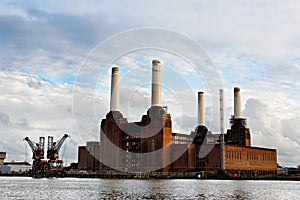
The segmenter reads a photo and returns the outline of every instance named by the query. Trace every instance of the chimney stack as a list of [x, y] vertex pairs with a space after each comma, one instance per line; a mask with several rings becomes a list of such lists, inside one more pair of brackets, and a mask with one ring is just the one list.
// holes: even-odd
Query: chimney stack
[[204, 110], [204, 92], [198, 92], [198, 126], [205, 126]]
[[239, 87], [235, 87], [234, 90], [234, 118], [237, 119], [242, 118], [241, 109], [241, 102], [240, 89]]
[[161, 62], [158, 60], [153, 60], [152, 63], [152, 93], [151, 102], [151, 106], [161, 106], [161, 89], [160, 76], [160, 72]]
[[112, 68], [111, 83], [111, 94], [110, 107], [110, 111], [119, 111], [119, 69], [118, 67], [114, 67]]

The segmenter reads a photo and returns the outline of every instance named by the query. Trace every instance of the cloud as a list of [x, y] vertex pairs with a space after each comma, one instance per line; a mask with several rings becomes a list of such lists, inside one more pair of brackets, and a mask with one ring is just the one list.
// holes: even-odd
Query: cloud
[[256, 146], [273, 148], [277, 149], [278, 159], [279, 163], [285, 166], [294, 166], [299, 160], [300, 147], [299, 132], [298, 133], [300, 120], [299, 118], [289, 119], [281, 119], [277, 117], [270, 112], [269, 107], [265, 104], [256, 99], [251, 98], [247, 100], [243, 113], [246, 118], [248, 122], [248, 126], [250, 129], [252, 137], [252, 146]]
[[[279, 2], [269, 5], [256, 1], [248, 5], [235, 1], [225, 4], [221, 1], [214, 1], [214, 3], [200, 2], [191, 1], [182, 3], [173, 4], [168, 1], [154, 1], [150, 3], [142, 2], [127, 6], [122, 3], [117, 4], [105, 1], [89, 3], [84, 3], [78, 2], [70, 9], [69, 2], [59, 3], [50, 2], [38, 3], [31, 3], [16, 1], [12, 7], [25, 13], [19, 16], [29, 15], [38, 19], [43, 19], [44, 26], [40, 27], [52, 27], [63, 37], [70, 37], [70, 39], [82, 43], [89, 41], [92, 42], [98, 38], [92, 36], [111, 34], [117, 30], [122, 30], [135, 27], [152, 26], [159, 26], [177, 30], [186, 33], [208, 47], [232, 47], [254, 55], [258, 55], [273, 60], [279, 60], [291, 59], [291, 57], [297, 56], [296, 51], [292, 55], [290, 51], [299, 47], [298, 43], [294, 43], [299, 35], [298, 28], [294, 25], [299, 24], [299, 14], [298, 12], [299, 4], [292, 2], [287, 3]], [[194, 29], [195, 24], [200, 28]], [[286, 13], [282, 16], [280, 13]], [[113, 7], [114, 12], [111, 11]]]
[[0, 123], [4, 124], [8, 124], [10, 122], [9, 115], [6, 113], [0, 112]]
[[176, 133], [189, 134], [194, 130], [197, 124], [197, 117], [193, 116], [184, 115], [179, 117], [173, 117], [171, 113], [172, 121], [172, 131]]
[[[1, 151], [7, 151], [7, 160], [17, 159], [24, 160], [24, 143], [22, 140], [27, 136], [34, 141], [38, 141], [38, 137], [51, 135], [55, 137], [55, 140], [60, 138], [66, 130], [72, 137], [67, 140], [72, 140], [72, 147], [64, 157], [75, 162], [76, 158], [77, 145], [82, 143], [78, 135], [75, 130], [74, 121], [72, 113], [72, 97], [73, 93], [72, 89], [72, 85], [60, 84], [55, 84], [39, 78], [16, 72], [12, 72], [0, 71], [0, 76], [1, 90], [2, 94], [0, 100], [0, 107], [1, 111], [0, 116], [0, 121], [1, 141], [5, 141], [0, 144]], [[97, 130], [93, 130], [92, 133], [88, 132], [86, 134], [96, 135], [98, 131], [98, 127]], [[94, 117], [93, 113], [89, 113], [89, 116]], [[84, 120], [89, 120], [90, 118], [85, 117]], [[26, 158], [29, 159], [30, 155]]]
[[299, 146], [300, 144], [300, 140], [299, 133], [300, 135], [299, 129], [300, 131], [300, 118], [298, 117], [294, 117], [296, 118], [284, 119], [282, 120], [283, 128], [283, 136], [288, 138], [292, 141], [296, 142]]

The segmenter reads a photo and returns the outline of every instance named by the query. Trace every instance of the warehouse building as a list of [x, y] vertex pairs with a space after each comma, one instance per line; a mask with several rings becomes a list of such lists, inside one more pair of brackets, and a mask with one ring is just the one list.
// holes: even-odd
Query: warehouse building
[[9, 162], [4, 162], [2, 166], [0, 166], [0, 173], [3, 174], [20, 173], [28, 172], [30, 171], [32, 167], [28, 161], [20, 162], [18, 162], [14, 160], [15, 161]]

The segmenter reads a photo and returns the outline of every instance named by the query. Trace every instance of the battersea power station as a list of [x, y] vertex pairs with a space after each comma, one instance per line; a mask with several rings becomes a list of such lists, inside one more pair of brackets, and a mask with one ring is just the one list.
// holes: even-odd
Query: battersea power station
[[194, 129], [189, 134], [177, 133], [172, 132], [172, 122], [171, 115], [161, 103], [161, 87], [160, 78], [161, 62], [158, 60], [152, 60], [152, 83], [151, 106], [138, 122], [128, 122], [127, 118], [120, 113], [119, 104], [119, 67], [112, 67], [111, 84], [110, 109], [105, 118], [101, 120], [100, 129], [100, 141], [95, 141], [87, 142], [86, 146], [79, 146], [78, 153], [78, 169], [95, 174], [135, 174], [139, 173], [158, 174], [187, 173], [193, 173], [216, 172], [222, 170], [226, 173], [232, 171], [247, 174], [253, 176], [261, 176], [275, 174], [277, 170], [277, 157], [276, 150], [251, 146], [251, 135], [250, 130], [247, 126], [246, 119], [242, 117], [241, 106], [241, 99], [240, 88], [234, 88], [234, 113], [231, 117], [230, 122], [231, 127], [223, 134], [213, 134], [205, 124], [204, 111], [204, 92], [198, 92], [198, 119]]

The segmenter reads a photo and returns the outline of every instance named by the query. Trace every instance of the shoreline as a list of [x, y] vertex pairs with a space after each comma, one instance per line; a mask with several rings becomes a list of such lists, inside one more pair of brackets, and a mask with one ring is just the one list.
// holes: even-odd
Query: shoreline
[[193, 176], [182, 176], [178, 177], [160, 176], [150, 176], [136, 176], [120, 175], [116, 175], [108, 174], [110, 175], [90, 174], [65, 174], [61, 176], [47, 176], [33, 177], [32, 175], [24, 174], [19, 174], [15, 173], [17, 174], [0, 174], [0, 177], [21, 177], [42, 178], [50, 178], [48, 179], [55, 178], [85, 178], [106, 179], [135, 179], [148, 180], [171, 179], [175, 180], [176, 179], [185, 179], [206, 180], [253, 180], [262, 181], [260, 180], [267, 181], [300, 181], [300, 176], [281, 176], [265, 177], [253, 178], [255, 177], [250, 178], [232, 177], [209, 177], [201, 178]]

